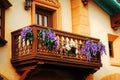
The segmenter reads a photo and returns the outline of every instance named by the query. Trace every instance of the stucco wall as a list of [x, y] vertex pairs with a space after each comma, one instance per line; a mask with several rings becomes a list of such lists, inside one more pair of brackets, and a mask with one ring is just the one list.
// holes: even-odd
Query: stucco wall
[[70, 32], [72, 32], [72, 27], [71, 14], [71, 5], [70, 0], [59, 0], [59, 1], [61, 5], [61, 10], [62, 24], [62, 30]]
[[[110, 24], [110, 16], [99, 7], [94, 2], [90, 1], [89, 4], [89, 14], [90, 22], [91, 36], [94, 37], [98, 38], [105, 44], [106, 48], [106, 52], [107, 54], [102, 56], [102, 61], [103, 65], [100, 69], [100, 70], [95, 73], [94, 76], [94, 80], [100, 80], [104, 77], [108, 75], [116, 73], [120, 73], [120, 68], [116, 66], [111, 66], [110, 61], [108, 46], [108, 38], [107, 34], [109, 33], [111, 34], [118, 35], [119, 37], [120, 33], [119, 34], [120, 30], [116, 31], [113, 31]], [[117, 51], [113, 54], [120, 54], [117, 52], [120, 52], [119, 49], [120, 51], [120, 47], [117, 47], [115, 51]], [[117, 42], [116, 40], [117, 44], [119, 44], [120, 41], [118, 36]], [[116, 79], [112, 79], [110, 80], [114, 80]], [[116, 55], [119, 56], [120, 56], [120, 55]]]
[[[10, 62], [11, 56], [11, 32], [18, 29], [31, 24], [31, 11], [25, 11], [24, 8], [24, 1], [26, 0], [8, 0], [13, 4], [11, 5], [13, 6], [6, 10], [5, 23], [5, 38], [8, 42], [7, 45], [1, 48], [0, 49], [0, 73], [7, 77], [8, 79], [9, 80], [18, 80], [19, 76], [16, 74], [15, 70], [12, 66]], [[95, 73], [94, 76], [94, 80], [100, 80], [104, 77], [110, 74], [119, 73], [120, 73], [120, 68], [115, 66], [111, 66], [110, 63], [109, 53], [108, 48], [108, 38], [107, 34], [109, 33], [114, 34], [119, 36], [120, 34], [120, 30], [116, 31], [113, 31], [110, 26], [110, 16], [94, 3], [91, 0], [89, 3], [89, 14], [90, 28], [91, 36], [94, 37], [101, 39], [101, 41], [105, 44], [106, 48], [107, 55], [103, 55], [102, 57], [102, 61], [103, 65], [100, 69], [100, 70]], [[70, 0], [59, 0], [60, 4], [61, 4], [61, 8], [62, 24], [62, 30], [68, 31], [70, 32], [72, 31], [71, 14], [71, 9]], [[120, 49], [117, 47], [116, 53], [120, 53], [119, 52]], [[115, 42], [120, 42], [118, 37], [118, 41]], [[119, 56], [118, 54], [117, 56]]]
[[[8, 80], [17, 80], [19, 79], [19, 75], [15, 72], [15, 70], [12, 65], [10, 61], [11, 57], [11, 32], [23, 27], [24, 27], [31, 24], [31, 13], [30, 9], [29, 11], [24, 10], [24, 1], [26, 0], [8, 0], [11, 2], [12, 6], [11, 8], [10, 6], [10, 8], [6, 10], [5, 15], [5, 38], [8, 42], [7, 45], [1, 48], [0, 49], [0, 74], [4, 75]], [[70, 0], [61, 0], [59, 1], [61, 5], [62, 24], [62, 30], [68, 31], [71, 32], [72, 30], [71, 19], [71, 15]]]
[[28, 25], [30, 25], [31, 20], [30, 11], [25, 11], [24, 8], [24, 1], [26, 0], [8, 0], [11, 2], [12, 6], [13, 7], [11, 7], [5, 11], [5, 38], [8, 42], [7, 45], [1, 48], [0, 49], [0, 73], [10, 80], [18, 80], [19, 76], [16, 74], [15, 70], [12, 65], [10, 61], [11, 57], [11, 32], [18, 29]]

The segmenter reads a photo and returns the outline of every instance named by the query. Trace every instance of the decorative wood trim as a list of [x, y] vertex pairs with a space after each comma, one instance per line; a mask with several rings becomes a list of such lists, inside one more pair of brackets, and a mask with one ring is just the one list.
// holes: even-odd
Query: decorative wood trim
[[2, 4], [2, 6], [6, 9], [10, 7], [11, 6], [13, 5], [7, 0], [0, 0], [0, 4]]
[[4, 46], [4, 45], [8, 42], [0, 37], [0, 47]]
[[60, 4], [58, 0], [34, 0], [34, 1], [47, 5], [54, 7], [55, 7], [59, 8], [60, 6]]
[[88, 5], [88, 1], [90, 0], [82, 0], [82, 2], [84, 6]]
[[0, 73], [0, 80], [8, 80], [6, 76]]
[[30, 66], [22, 69], [20, 70], [23, 71], [24, 71], [22, 75], [21, 76], [20, 80], [25, 80], [25, 79], [27, 76], [29, 72], [30, 74], [31, 70], [35, 69], [36, 66]]
[[[33, 77], [34, 79], [34, 73], [36, 73], [38, 69], [45, 69], [47, 70], [51, 68], [55, 71], [60, 70], [62, 70], [64, 74], [64, 69], [67, 69], [67, 71], [74, 74], [73, 77], [76, 80], [80, 79], [85, 80], [86, 77], [90, 75], [88, 74], [93, 74], [95, 72], [102, 66], [101, 62], [101, 58], [100, 55], [98, 55], [94, 57], [92, 57], [90, 62], [84, 57], [86, 56], [76, 55], [66, 55], [68, 54], [61, 52], [63, 51], [56, 50], [55, 52], [52, 50], [48, 50], [47, 48], [43, 47], [39, 47], [39, 40], [37, 38], [37, 34], [41, 29], [45, 30], [46, 29], [51, 29], [58, 35], [59, 39], [60, 45], [62, 45], [61, 42], [63, 41], [62, 39], [63, 36], [64, 38], [68, 37], [68, 39], [73, 39], [79, 43], [76, 44], [80, 45], [80, 43], [78, 42], [82, 41], [81, 43], [83, 42], [88, 38], [94, 41], [94, 42], [98, 42], [99, 40], [99, 39], [88, 37], [76, 34], [75, 34], [68, 32], [58, 30], [46, 27], [44, 27], [36, 25], [32, 25], [29, 27], [32, 27], [34, 38], [33, 42], [28, 44], [28, 46], [23, 46], [19, 46], [18, 48], [19, 42], [18, 44], [19, 38], [19, 34], [20, 36], [21, 29], [20, 29], [16, 31], [12, 32], [12, 57], [11, 61], [14, 67], [15, 67], [17, 71], [21, 76], [20, 80], [29, 80]], [[65, 42], [66, 42], [66, 38], [64, 41]], [[22, 42], [19, 44], [23, 44]], [[25, 45], [27, 44], [25, 41]], [[26, 51], [25, 48], [25, 47], [26, 47]], [[52, 79], [55, 80], [57, 79]], [[21, 49], [22, 47], [22, 51]], [[39, 74], [38, 72], [37, 74]], [[79, 75], [80, 74], [82, 75]]]
[[111, 16], [111, 26], [113, 30], [118, 30], [118, 29], [120, 26], [120, 14], [113, 16]]
[[117, 35], [109, 34], [108, 32], [108, 39], [109, 41], [113, 41], [117, 38], [119, 37]]
[[[36, 8], [35, 10], [36, 6], [38, 6], [42, 7], [53, 10], [54, 11], [53, 16], [53, 28], [61, 30], [62, 29], [61, 24], [62, 24], [61, 21], [61, 11], [60, 2], [59, 4], [58, 0], [43, 0], [45, 1], [41, 0], [34, 0], [32, 4], [32, 10], [31, 14], [32, 12], [31, 22], [32, 24], [36, 24], [35, 21], [35, 16]], [[54, 4], [53, 5], [53, 3], [54, 3]]]

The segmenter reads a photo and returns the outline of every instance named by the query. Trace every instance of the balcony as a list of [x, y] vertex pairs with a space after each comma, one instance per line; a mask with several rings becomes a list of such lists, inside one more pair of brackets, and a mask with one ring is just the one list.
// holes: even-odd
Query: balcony
[[[50, 28], [38, 26], [39, 25], [31, 25], [32, 31], [34, 36], [33, 41], [21, 41], [20, 38], [21, 31], [22, 29], [17, 30], [11, 33], [12, 35], [12, 57], [11, 61], [14, 66], [21, 75], [23, 75], [20, 73], [20, 69], [24, 67], [24, 68], [27, 67], [26, 70], [28, 69], [28, 66], [38, 65], [44, 65], [59, 66], [59, 68], [65, 67], [67, 68], [78, 69], [82, 69], [88, 70], [92, 71], [88, 74], [93, 73], [99, 69], [102, 65], [101, 63], [101, 59], [100, 55], [94, 56], [93, 55], [90, 61], [87, 60], [86, 55], [82, 55], [80, 52], [80, 47], [81, 45], [84, 46], [83, 44], [86, 39], [87, 38], [88, 38], [94, 41], [94, 42], [98, 42], [100, 40], [95, 38], [80, 35], [67, 32], [54, 29], [51, 29], [52, 30], [56, 33], [58, 39], [59, 45], [59, 49], [55, 50], [51, 49], [49, 49], [45, 46], [41, 46], [41, 42], [38, 38], [38, 33], [41, 29], [42, 30], [50, 29]], [[75, 43], [76, 47], [76, 52], [74, 53], [70, 52], [69, 54], [64, 51], [63, 45], [67, 45], [66, 44], [67, 41], [71, 42], [72, 40]], [[35, 68], [37, 66], [33, 67]], [[31, 69], [33, 69], [32, 66]]]

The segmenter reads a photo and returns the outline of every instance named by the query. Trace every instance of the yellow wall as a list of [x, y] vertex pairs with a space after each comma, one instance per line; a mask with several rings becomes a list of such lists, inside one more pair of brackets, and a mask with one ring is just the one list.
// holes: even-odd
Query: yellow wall
[[0, 49], [0, 73], [2, 74], [7, 78], [9, 79], [7, 80], [18, 80], [19, 76], [16, 74], [15, 70], [12, 65], [10, 61], [11, 57], [11, 32], [27, 25], [30, 25], [31, 20], [30, 11], [25, 11], [24, 8], [24, 1], [26, 0], [8, 0], [12, 3], [12, 7], [10, 7], [10, 8], [6, 10], [5, 15], [5, 39], [8, 41], [7, 45], [1, 48]]
[[[6, 10], [5, 21], [5, 39], [8, 41], [7, 45], [1, 48], [0, 49], [0, 74], [1, 74], [8, 78], [8, 80], [18, 80], [19, 76], [16, 74], [15, 70], [12, 65], [10, 61], [11, 57], [11, 32], [18, 29], [31, 24], [31, 11], [28, 11], [24, 10], [24, 1], [26, 0], [8, 0], [13, 4], [11, 5], [13, 6]], [[120, 36], [120, 30], [116, 31], [113, 31], [110, 26], [110, 16], [106, 13], [99, 7], [94, 3], [91, 1], [90, 1], [88, 6], [89, 14], [89, 21], [91, 36], [94, 37], [101, 39], [101, 41], [105, 44], [107, 53], [107, 55], [103, 55], [102, 58], [103, 67], [101, 67], [99, 71], [97, 71], [94, 75], [94, 80], [100, 80], [106, 76], [112, 74], [116, 73], [120, 73], [120, 68], [115, 66], [111, 66], [111, 62], [109, 57], [108, 44], [108, 37], [107, 35], [108, 33]], [[70, 0], [59, 0], [60, 4], [61, 4], [61, 8], [62, 24], [62, 30], [63, 30], [67, 31], [72, 32], [72, 28], [71, 11], [71, 5]], [[115, 55], [118, 60], [120, 55], [118, 54], [120, 52], [118, 47], [120, 46], [118, 44], [115, 49], [116, 49], [115, 53], [117, 53], [116, 55]], [[115, 44], [116, 44], [120, 43], [120, 37], [118, 37]]]
[[71, 0], [71, 4], [72, 16], [72, 32], [77, 34], [89, 36], [90, 34], [89, 20], [88, 11], [88, 6], [84, 6], [81, 0]]
[[70, 32], [72, 32], [72, 28], [71, 15], [71, 5], [70, 0], [59, 0], [59, 1], [61, 5], [61, 10], [62, 24], [62, 30]]
[[[91, 1], [89, 3], [89, 15], [90, 21], [89, 19], [90, 23], [91, 36], [94, 37], [98, 38], [105, 44], [106, 48], [107, 55], [103, 55], [102, 57], [102, 61], [103, 65], [100, 69], [100, 70], [95, 73], [94, 76], [94, 80], [101, 80], [102, 78], [111, 74], [118, 73], [120, 73], [120, 68], [117, 66], [111, 66], [111, 61], [109, 56], [108, 43], [108, 33], [113, 34], [118, 36], [120, 35], [119, 31], [120, 33], [120, 30], [116, 31], [113, 31], [110, 24], [110, 16], [99, 7], [94, 3]], [[117, 44], [114, 48], [115, 53], [114, 54], [120, 58], [120, 53], [119, 55], [120, 51], [120, 46], [118, 45], [120, 42], [119, 36], [114, 43]], [[114, 79], [110, 78], [112, 79], [109, 78], [109, 80], [120, 80], [115, 78]], [[117, 58], [116, 56], [115, 58]]]
[[[0, 74], [4, 75], [8, 80], [17, 80], [19, 79], [19, 75], [17, 74], [10, 61], [11, 57], [11, 32], [23, 27], [24, 27], [31, 24], [31, 10], [28, 11], [24, 10], [24, 1], [26, 0], [9, 0], [12, 5], [12, 7], [10, 7], [10, 8], [6, 10], [5, 15], [5, 38], [8, 42], [7, 45], [1, 48], [0, 49]], [[72, 32], [71, 16], [71, 13], [70, 0], [61, 0], [59, 1], [61, 5], [62, 22], [62, 30], [63, 30], [67, 31]]]

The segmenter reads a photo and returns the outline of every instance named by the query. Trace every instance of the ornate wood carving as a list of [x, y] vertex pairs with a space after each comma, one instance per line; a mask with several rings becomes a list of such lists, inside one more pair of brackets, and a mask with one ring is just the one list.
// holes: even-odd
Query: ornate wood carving
[[50, 6], [59, 7], [60, 5], [59, 1], [57, 0], [35, 0], [33, 1], [39, 2], [43, 4], [49, 5]]
[[118, 29], [120, 26], [120, 14], [113, 16], [111, 16], [111, 26], [113, 29], [114, 30], [118, 30]]
[[58, 5], [58, 0], [44, 0], [56, 5], [57, 3]]
[[[77, 73], [81, 73], [82, 75], [81, 71], [85, 71], [84, 75], [81, 76], [80, 79], [83, 78], [83, 80], [91, 73], [93, 73], [99, 69], [102, 66], [101, 61], [100, 55], [94, 56], [91, 59], [91, 61], [87, 61], [86, 56], [87, 55], [82, 55], [80, 52], [80, 47], [83, 46], [84, 46], [83, 43], [86, 39], [87, 38], [91, 39], [95, 42], [98, 42], [99, 40], [100, 39], [90, 38], [92, 37], [87, 37], [80, 35], [75, 34], [63, 31], [52, 29], [56, 34], [58, 39], [59, 49], [55, 50], [49, 49], [45, 46], [42, 46], [40, 42], [42, 41], [38, 39], [38, 32], [42, 29], [51, 29], [49, 28], [36, 25], [31, 25], [31, 26], [33, 30], [34, 40], [32, 42], [26, 41], [20, 41], [20, 37], [21, 29], [16, 31], [12, 32], [12, 63], [17, 70], [22, 70], [17, 72], [22, 72], [21, 79], [19, 80], [23, 80], [27, 77], [29, 77], [28, 80], [33, 73], [31, 73], [33, 69], [36, 70], [36, 66], [43, 66], [44, 69], [45, 65], [50, 66], [57, 66], [57, 68], [63, 68], [63, 71], [65, 67], [68, 68], [70, 68], [74, 70], [76, 69], [76, 70], [80, 69], [80, 71], [79, 72], [75, 71], [76, 75]], [[76, 52], [71, 51], [68, 53], [65, 48], [64, 46], [66, 46], [73, 41], [76, 46]], [[77, 78], [74, 80], [78, 80], [78, 76], [74, 76]]]
[[6, 9], [10, 7], [11, 6], [13, 5], [7, 0], [0, 0], [0, 4]]
[[4, 46], [4, 45], [8, 42], [0, 37], [0, 47]]
[[82, 2], [84, 6], [88, 5], [88, 1], [90, 0], [82, 0]]

